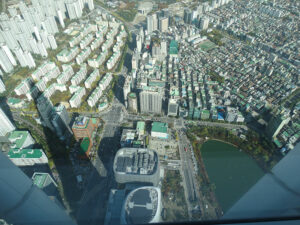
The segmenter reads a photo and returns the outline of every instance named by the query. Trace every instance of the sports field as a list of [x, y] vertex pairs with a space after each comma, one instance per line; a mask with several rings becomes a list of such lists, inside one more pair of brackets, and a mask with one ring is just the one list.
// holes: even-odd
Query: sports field
[[208, 51], [216, 47], [216, 45], [212, 42], [208, 40], [206, 40], [204, 41], [198, 45], [203, 51]]

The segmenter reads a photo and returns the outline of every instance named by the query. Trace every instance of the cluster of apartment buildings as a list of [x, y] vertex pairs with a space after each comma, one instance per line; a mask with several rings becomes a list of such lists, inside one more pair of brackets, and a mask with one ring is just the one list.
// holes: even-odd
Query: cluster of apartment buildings
[[[70, 50], [64, 49], [56, 56], [59, 61], [69, 64], [61, 64], [62, 72], [60, 69], [54, 62], [46, 61], [33, 72], [32, 71], [31, 77], [25, 79], [15, 88], [15, 92], [18, 96], [25, 95], [27, 96], [28, 100], [36, 99], [41, 93], [50, 100], [51, 96], [58, 90], [62, 92], [69, 90], [71, 94], [73, 94], [69, 101], [71, 108], [78, 108], [81, 104], [83, 96], [84, 96], [88, 93], [86, 89], [90, 89], [94, 81], [100, 76], [98, 68], [101, 64], [103, 64], [108, 54], [108, 50], [114, 42], [114, 38], [116, 37], [116, 43], [113, 49], [114, 53], [108, 61], [109, 68], [113, 67], [117, 61], [121, 53], [121, 48], [124, 43], [123, 39], [127, 35], [123, 26], [120, 26], [120, 23], [113, 21], [109, 23], [105, 20], [98, 18], [96, 20], [96, 24], [88, 24], [79, 30], [75, 37], [74, 37], [68, 42], [71, 48]], [[88, 100], [88, 104], [92, 107], [95, 105], [112, 79], [112, 74], [106, 74], [99, 83], [99, 87], [92, 93]], [[100, 49], [100, 44], [107, 47], [96, 57], [94, 62], [87, 59], [91, 52], [90, 44], [93, 48]], [[76, 58], [76, 62], [81, 65], [78, 71], [75, 73], [73, 69], [71, 60], [75, 60]], [[87, 60], [89, 65], [95, 67], [94, 71], [89, 76], [87, 73], [87, 64], [83, 62]], [[47, 87], [47, 83], [53, 79], [56, 79], [56, 83], [52, 83], [51, 86]], [[84, 81], [84, 86], [79, 85]], [[106, 37], [106, 41], [104, 42], [104, 36]], [[81, 51], [80, 53], [80, 48], [85, 48]], [[102, 42], [99, 42], [99, 37]], [[94, 41], [94, 34], [96, 39]], [[98, 60], [100, 56], [100, 61]]]
[[90, 107], [94, 107], [95, 105], [102, 96], [104, 91], [108, 87], [111, 82], [113, 78], [111, 73], [108, 73], [103, 76], [98, 85], [91, 94], [87, 101]]
[[[78, 34], [77, 34], [69, 41], [70, 49], [65, 48], [57, 55], [57, 59], [62, 62], [66, 63], [75, 60], [78, 65], [80, 65], [87, 60], [88, 65], [94, 68], [99, 68], [107, 59], [106, 66], [110, 71], [114, 67], [118, 60], [121, 55], [121, 48], [124, 44], [123, 38], [127, 36], [124, 26], [117, 22], [109, 22], [105, 20], [101, 17], [96, 18], [96, 24], [89, 24], [81, 29]], [[107, 60], [110, 48], [112, 49], [113, 53], [111, 57]], [[97, 51], [100, 46], [101, 51]], [[91, 57], [92, 51], [94, 53]], [[116, 39], [116, 43], [114, 43]]]
[[[293, 15], [298, 4], [292, 3], [284, 6], [282, 1], [269, 2], [264, 4], [258, 2], [214, 1], [210, 3], [202, 3], [194, 10], [187, 9], [178, 10], [181, 14], [174, 15], [167, 33], [144, 33], [142, 28], [136, 38], [137, 47], [132, 58], [132, 72], [125, 82], [124, 89], [124, 95], [129, 111], [155, 114], [163, 111], [170, 116], [178, 116], [191, 119], [217, 120], [240, 123], [257, 117], [270, 109], [279, 105], [299, 87], [297, 61], [295, 54], [296, 35], [293, 31], [297, 23], [295, 19], [300, 15]], [[299, 112], [295, 109], [284, 115], [290, 120], [278, 123], [274, 132], [270, 137], [278, 136], [282, 144], [277, 146], [284, 146], [284, 143], [294, 144], [299, 138], [296, 118]], [[286, 34], [281, 38], [273, 34], [281, 27], [287, 27]], [[217, 35], [221, 36], [218, 43], [212, 43]], [[282, 50], [288, 48], [289, 56], [283, 54]], [[165, 9], [162, 13], [171, 13], [172, 10]], [[238, 32], [232, 32], [232, 28], [238, 28]], [[256, 26], [256, 34], [251, 33]], [[248, 23], [249, 18], [254, 23]], [[167, 57], [162, 53], [167, 51]], [[247, 25], [249, 29], [245, 31]], [[273, 116], [277, 118], [282, 116]]]
[[52, 0], [48, 1], [37, 1], [32, 1], [30, 5], [26, 5], [23, 1], [8, 7], [8, 14], [3, 12], [0, 16], [1, 31], [0, 29], [0, 40], [1, 44], [0, 51], [0, 60], [1, 70], [7, 73], [11, 73], [18, 64], [22, 67], [26, 67], [33, 68], [37, 66], [31, 54], [39, 55], [46, 58], [48, 55], [47, 49], [57, 49], [57, 44], [54, 35], [59, 32], [59, 24], [63, 29], [65, 26], [64, 20], [68, 17], [70, 19], [75, 19], [74, 14], [76, 11], [76, 18], [80, 18], [85, 4], [90, 10], [94, 9], [93, 0], [86, 0], [82, 1], [77, 0], [73, 1], [62, 0], [56, 1]]
[[4, 110], [0, 108], [0, 117], [1, 121], [0, 134], [1, 137], [6, 137], [7, 139], [8, 149], [2, 149], [2, 151], [6, 151], [8, 157], [15, 165], [20, 166], [30, 166], [48, 164], [48, 159], [43, 150], [35, 147], [35, 141], [31, 135], [28, 131], [18, 130], [4, 111]]

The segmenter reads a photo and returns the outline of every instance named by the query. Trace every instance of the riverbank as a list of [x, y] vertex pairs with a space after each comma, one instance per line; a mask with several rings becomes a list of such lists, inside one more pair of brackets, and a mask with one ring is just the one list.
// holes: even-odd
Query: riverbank
[[209, 141], [213, 140], [224, 143], [230, 145], [234, 146], [234, 147], [238, 148], [238, 146], [234, 144], [220, 139], [214, 138], [208, 138], [210, 139], [206, 139], [202, 144], [203, 144]]

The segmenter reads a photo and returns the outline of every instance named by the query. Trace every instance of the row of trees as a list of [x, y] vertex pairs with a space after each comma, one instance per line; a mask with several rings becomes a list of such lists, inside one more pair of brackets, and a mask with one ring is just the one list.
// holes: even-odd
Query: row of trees
[[180, 186], [181, 179], [179, 171], [175, 170], [168, 170], [166, 173], [165, 178], [163, 181], [162, 188], [162, 192], [164, 196], [168, 196], [169, 193], [172, 192], [175, 194], [179, 192], [182, 188], [181, 184]]

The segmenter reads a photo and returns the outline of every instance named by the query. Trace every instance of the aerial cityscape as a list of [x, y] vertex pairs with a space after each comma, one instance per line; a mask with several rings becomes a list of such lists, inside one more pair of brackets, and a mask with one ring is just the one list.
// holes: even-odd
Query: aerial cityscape
[[269, 174], [274, 174], [300, 151], [300, 0], [152, 0], [3, 0], [0, 7], [0, 163], [8, 171], [0, 170], [0, 177], [18, 193], [15, 197], [0, 183], [0, 220], [0, 224], [49, 224], [107, 225], [216, 220], [230, 217], [241, 204], [249, 200], [253, 190], [257, 190]]

